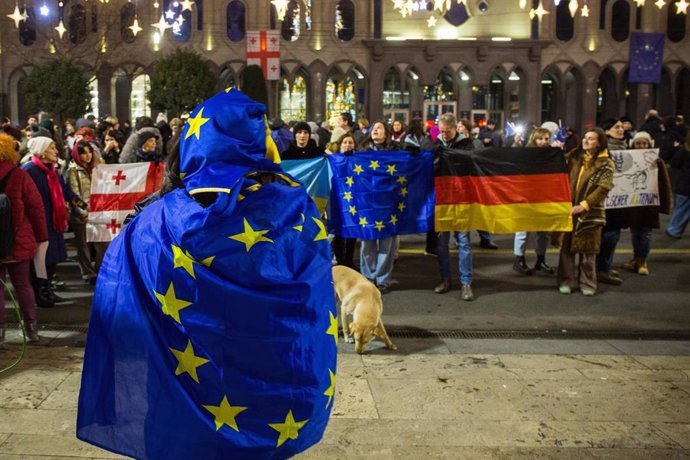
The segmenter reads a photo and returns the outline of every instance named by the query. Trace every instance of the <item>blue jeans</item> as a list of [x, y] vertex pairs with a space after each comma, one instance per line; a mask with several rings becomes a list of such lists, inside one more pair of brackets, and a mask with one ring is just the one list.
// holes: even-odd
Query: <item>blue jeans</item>
[[[471, 284], [472, 280], [472, 253], [469, 232], [456, 232], [455, 237], [458, 245], [459, 257], [458, 268], [459, 268], [461, 284]], [[451, 278], [449, 245], [450, 237], [450, 232], [440, 232], [438, 240], [438, 248], [437, 255], [440, 273], [442, 278]]]
[[652, 228], [643, 228], [631, 227], [631, 240], [633, 248], [633, 254], [635, 259], [639, 259], [646, 260], [650, 254], [652, 239]]
[[613, 263], [613, 258], [617, 244], [620, 238], [620, 229], [612, 229], [608, 230], [604, 229], [602, 232], [600, 251], [596, 258], [596, 272], [606, 272], [610, 271]]
[[395, 249], [395, 237], [391, 237], [377, 240], [361, 240], [360, 265], [360, 271], [363, 276], [378, 286], [387, 287], [390, 285], [392, 270], [393, 272], [393, 253]]
[[675, 194], [675, 204], [666, 232], [672, 236], [679, 237], [683, 234], [690, 220], [690, 197], [677, 194]]
[[514, 238], [514, 256], [524, 256], [525, 254], [527, 243], [530, 236], [536, 233], [536, 247], [535, 251], [538, 256], [544, 256], [546, 253], [549, 236], [549, 232], [516, 232]]

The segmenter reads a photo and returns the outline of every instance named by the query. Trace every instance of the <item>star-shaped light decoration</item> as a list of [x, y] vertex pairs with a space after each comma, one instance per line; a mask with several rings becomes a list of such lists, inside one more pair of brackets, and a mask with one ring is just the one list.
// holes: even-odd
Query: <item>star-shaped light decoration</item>
[[332, 400], [334, 395], [335, 379], [335, 374], [329, 369], [330, 384], [329, 386], [323, 394], [328, 397], [327, 404], [326, 402], [326, 406], [327, 408], [330, 404]]
[[655, 3], [656, 6], [660, 9], [662, 9], [665, 5], [666, 4], [664, 0], [657, 0]]
[[8, 17], [14, 21], [17, 28], [19, 27], [19, 23], [24, 20], [24, 16], [20, 11], [18, 5], [15, 5], [15, 8], [13, 13], [12, 14], [8, 14], [7, 17]]
[[574, 18], [577, 12], [579, 6], [577, 0], [570, 0], [569, 4], [568, 5], [569, 11], [572, 17]]
[[299, 435], [299, 431], [308, 421], [308, 419], [298, 422], [294, 419], [291, 409], [287, 415], [284, 422], [282, 423], [269, 424], [269, 426], [280, 433], [277, 442], [277, 447], [279, 447], [289, 439], [297, 439]]
[[581, 16], [584, 17], [589, 17], [589, 12], [590, 12], [588, 7], [587, 4], [584, 4], [581, 9]]
[[194, 2], [189, 0], [184, 0], [180, 2], [181, 10], [181, 11], [185, 11], [187, 10], [192, 11], [192, 7], [194, 4]]
[[60, 38], [61, 40], [63, 37], [63, 36], [67, 29], [66, 29], [62, 20], [63, 19], [61, 19], [58, 25], [54, 29], [57, 31]]
[[330, 310], [329, 312], [329, 326], [326, 332], [327, 335], [333, 335], [335, 342], [336, 347], [338, 343], [338, 323], [337, 319]]
[[158, 23], [152, 24], [153, 27], [157, 28], [161, 37], [161, 39], [164, 34], [165, 30], [166, 30], [172, 27], [171, 26], [166, 20], [164, 15], [161, 15], [160, 19], [159, 19]]
[[519, 0], [519, 1], [518, 5], [520, 9], [524, 10], [526, 8], [527, 4], [527, 0]]
[[167, 290], [165, 296], [155, 291], [153, 291], [158, 301], [161, 303], [162, 311], [165, 315], [170, 316], [179, 324], [181, 323], [179, 311], [193, 304], [185, 300], [177, 299], [172, 281]]
[[184, 351], [171, 348], [168, 348], [179, 362], [175, 371], [175, 375], [179, 375], [187, 372], [195, 382], [200, 383], [197, 373], [197, 368], [209, 362], [209, 360], [199, 357], [194, 354], [194, 350], [191, 341], [188, 339], [188, 343]]
[[[200, 129], [204, 124], [210, 120], [210, 118], [203, 118], [203, 113], [204, 107], [202, 107], [198, 113], [194, 117], [187, 120], [187, 124], [189, 124], [188, 130], [185, 136], [185, 140], [193, 135], [196, 135], [197, 141], [200, 137]], [[161, 17], [161, 21], [166, 24], [167, 27], [171, 27], [164, 21]]]
[[175, 14], [177, 14], [172, 10], [167, 10], [165, 13], [165, 18], [169, 20], [171, 20], [175, 18]]
[[647, 0], [634, 0], [634, 3], [635, 1], [637, 7], [643, 7], [645, 5], [645, 1]]
[[676, 14], [686, 14], [687, 16], [687, 10], [690, 5], [686, 0], [681, 0], [676, 3], [675, 2], [676, 10], [677, 8]]
[[532, 19], [536, 16], [541, 23], [543, 16], [550, 13], [549, 11], [545, 10], [541, 2], [542, 1], [540, 1], [537, 8], [535, 9], [530, 10], [530, 19]]
[[128, 27], [136, 38], [137, 34], [143, 30], [139, 25], [137, 16], [135, 18], [132, 25]]
[[231, 406], [228, 401], [227, 396], [224, 396], [223, 399], [218, 406], [207, 405], [203, 405], [203, 407], [213, 414], [215, 418], [214, 420], [217, 432], [223, 425], [226, 425], [238, 432], [240, 431], [234, 418], [240, 413], [247, 409], [247, 407], [235, 406]]
[[246, 218], [244, 218], [244, 232], [227, 237], [245, 244], [246, 250], [248, 253], [252, 247], [256, 244], [260, 242], [265, 242], [274, 243], [274, 241], [264, 236], [270, 230], [261, 230], [255, 231], [251, 226]]
[[430, 28], [432, 28], [436, 26], [437, 21], [435, 17], [434, 16], [430, 16], [427, 21], [427, 26]]

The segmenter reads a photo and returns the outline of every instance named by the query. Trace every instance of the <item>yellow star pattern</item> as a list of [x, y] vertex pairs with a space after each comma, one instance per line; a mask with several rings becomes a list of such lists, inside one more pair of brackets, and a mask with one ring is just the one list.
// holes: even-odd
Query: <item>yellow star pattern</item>
[[394, 225], [397, 224], [398, 220], [397, 216], [392, 214], [389, 222]]
[[353, 172], [359, 175], [360, 174], [363, 172], [363, 169], [361, 165], [357, 164], [356, 164], [353, 170]]
[[326, 332], [326, 334], [331, 335], [333, 335], [335, 341], [336, 347], [338, 343], [338, 324], [337, 319], [333, 314], [333, 313], [329, 311], [329, 326]]
[[330, 384], [330, 385], [323, 394], [327, 396], [328, 398], [328, 402], [327, 400], [326, 407], [328, 407], [329, 406], [332, 400], [334, 395], [335, 379], [335, 375], [329, 368]]
[[183, 267], [194, 279], [195, 276], [193, 264], [196, 262], [188, 251], [184, 251], [179, 247], [175, 245], [171, 245], [173, 253], [173, 258], [174, 268]]
[[328, 238], [327, 232], [325, 228], [324, 223], [318, 218], [312, 216], [312, 218], [316, 224], [319, 228], [319, 232], [316, 236], [313, 241], [318, 241], [323, 240]]
[[299, 232], [302, 232], [303, 228], [303, 224], [305, 220], [305, 216], [302, 212], [301, 214], [301, 219], [302, 225], [298, 225], [293, 227], [291, 227]]
[[362, 225], [360, 226], [364, 227], [369, 224], [368, 223], [368, 222], [366, 218], [367, 217], [360, 217], [359, 220], [359, 225]]
[[394, 175], [395, 172], [397, 172], [395, 164], [391, 164], [387, 166], [387, 172], [391, 174], [392, 175]]
[[384, 228], [385, 226], [383, 222], [384, 221], [375, 221], [375, 228], [380, 231], [380, 230]]
[[247, 407], [235, 406], [231, 406], [228, 401], [227, 396], [225, 396], [218, 406], [207, 405], [203, 405], [203, 407], [213, 414], [215, 419], [216, 432], [224, 425], [226, 425], [238, 432], [240, 431], [235, 420], [235, 416], [247, 409]]
[[372, 160], [370, 163], [369, 167], [374, 170], [375, 170], [380, 167], [379, 165], [379, 161], [377, 160]]
[[289, 439], [297, 439], [299, 435], [299, 431], [308, 421], [308, 419], [298, 422], [295, 421], [291, 409], [287, 415], [284, 422], [282, 423], [269, 424], [269, 426], [280, 433], [276, 447], [279, 447]]
[[203, 106], [194, 118], [190, 118], [186, 121], [189, 125], [189, 128], [185, 136], [185, 140], [193, 135], [196, 135], [197, 141], [200, 137], [200, 130], [201, 126], [208, 122], [211, 118], [203, 118], [203, 112], [204, 108]]
[[406, 207], [404, 203], [405, 202], [400, 202], [398, 205], [398, 210], [402, 212]]
[[166, 315], [170, 316], [181, 325], [181, 321], [179, 311], [191, 305], [193, 303], [176, 298], [173, 283], [171, 282], [167, 290], [165, 296], [155, 291], [154, 292], [155, 296], [161, 304], [162, 308], [162, 312]]
[[348, 186], [352, 186], [354, 182], [354, 179], [351, 177], [347, 177], [346, 179], [346, 183]]
[[201, 261], [200, 263], [209, 268], [215, 258], [215, 256], [211, 256], [207, 258], [202, 260]]
[[402, 187], [400, 191], [400, 193], [404, 198], [408, 193], [407, 187]]
[[179, 362], [175, 371], [175, 375], [179, 375], [187, 372], [195, 382], [200, 383], [197, 373], [197, 368], [209, 362], [209, 360], [195, 356], [193, 347], [190, 339], [184, 351], [169, 348]]
[[405, 176], [401, 176], [395, 181], [400, 184], [405, 184], [407, 182], [407, 178]]
[[228, 238], [244, 243], [246, 247], [246, 251], [249, 252], [252, 247], [256, 244], [260, 242], [268, 242], [272, 243], [274, 241], [264, 236], [269, 230], [263, 230], [255, 231], [248, 222], [246, 218], [244, 218], [244, 232], [233, 235], [228, 237]]
[[352, 194], [352, 193], [348, 191], [349, 192], [344, 192], [343, 197], [344, 200], [348, 202], [352, 200], [353, 199]]
[[353, 205], [349, 206], [349, 208], [348, 212], [350, 213], [354, 216], [357, 212], [355, 206], [351, 206]]

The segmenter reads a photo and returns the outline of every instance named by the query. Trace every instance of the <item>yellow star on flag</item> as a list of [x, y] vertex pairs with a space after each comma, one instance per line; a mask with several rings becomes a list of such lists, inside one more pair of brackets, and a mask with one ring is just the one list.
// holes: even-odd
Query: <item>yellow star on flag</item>
[[291, 227], [299, 232], [302, 232], [303, 228], [303, 224], [305, 220], [305, 216], [302, 212], [301, 214], [301, 219], [302, 225], [298, 225], [293, 227]]
[[270, 230], [263, 230], [255, 231], [248, 222], [246, 218], [244, 218], [244, 232], [233, 235], [228, 237], [228, 238], [244, 243], [246, 247], [247, 252], [256, 244], [260, 242], [268, 242], [273, 243], [273, 240], [263, 236]]
[[408, 191], [406, 187], [402, 187], [400, 191], [400, 193], [402, 196], [406, 196], [408, 193]]
[[392, 214], [389, 222], [393, 224], [393, 225], [397, 224], [398, 220], [397, 216]]
[[203, 118], [203, 112], [204, 108], [203, 106], [197, 114], [196, 114], [194, 118], [190, 118], [186, 121], [189, 125], [188, 131], [185, 136], [185, 140], [195, 134], [197, 141], [200, 137], [200, 128], [211, 119], [209, 118]]
[[335, 375], [329, 368], [330, 385], [323, 394], [327, 396], [328, 398], [328, 402], [327, 400], [326, 407], [328, 407], [329, 406], [332, 400], [334, 395], [335, 379]]
[[211, 256], [207, 258], [202, 260], [201, 261], [200, 263], [207, 267], [210, 267], [212, 263], [215, 258], [215, 256]]
[[171, 282], [167, 290], [165, 296], [153, 290], [156, 297], [161, 304], [162, 308], [162, 312], [166, 315], [170, 316], [181, 325], [181, 321], [179, 311], [193, 304], [187, 301], [176, 298], [173, 283]]
[[327, 335], [333, 335], [335, 342], [335, 343], [337, 347], [338, 339], [338, 324], [337, 319], [333, 314], [333, 313], [329, 311], [329, 326], [326, 332]]
[[369, 224], [368, 223], [368, 222], [366, 218], [367, 217], [360, 217], [359, 220], [359, 225], [362, 225], [360, 226], [364, 227]]
[[400, 184], [405, 184], [407, 182], [407, 178], [405, 176], [401, 176], [395, 181]]
[[354, 182], [354, 181], [352, 177], [347, 177], [346, 179], [346, 183], [348, 186], [352, 186]]
[[323, 222], [318, 218], [312, 216], [312, 218], [316, 224], [319, 228], [319, 232], [316, 236], [313, 241], [318, 241], [323, 240], [328, 238], [328, 236]]
[[363, 172], [363, 169], [361, 165], [357, 164], [356, 164], [353, 170], [353, 172], [354, 172], [359, 175], [360, 174]]
[[298, 422], [295, 421], [291, 409], [287, 415], [284, 422], [282, 423], [269, 424], [269, 426], [280, 433], [276, 447], [280, 447], [288, 439], [298, 439], [299, 431], [308, 421], [308, 419]]
[[400, 202], [398, 205], [398, 210], [402, 212], [406, 207], [404, 203], [405, 202]]
[[372, 160], [370, 163], [369, 167], [374, 170], [375, 170], [380, 167], [379, 164], [378, 160]]
[[197, 373], [197, 368], [209, 362], [209, 360], [195, 356], [191, 340], [188, 340], [188, 343], [184, 351], [169, 348], [170, 350], [178, 361], [178, 365], [175, 371], [175, 375], [179, 375], [187, 372], [195, 382], [200, 383]]
[[227, 396], [225, 396], [218, 406], [208, 405], [203, 405], [203, 407], [213, 414], [215, 419], [216, 432], [224, 425], [226, 425], [238, 432], [240, 431], [235, 420], [235, 416], [247, 409], [247, 407], [235, 406], [231, 406], [228, 401]]
[[355, 206], [351, 206], [353, 205], [349, 206], [349, 208], [348, 212], [350, 213], [354, 216], [356, 213], [357, 212]]
[[392, 175], [394, 175], [395, 172], [397, 172], [395, 164], [391, 164], [387, 166], [387, 172], [391, 174]]
[[349, 192], [344, 192], [343, 197], [344, 200], [348, 202], [352, 200], [353, 199], [352, 194], [352, 193], [348, 191]]
[[171, 245], [173, 252], [173, 258], [174, 268], [183, 267], [194, 279], [195, 276], [193, 264], [196, 262], [188, 251], [184, 251], [179, 247], [175, 245]]
[[380, 230], [384, 228], [385, 226], [383, 222], [384, 221], [375, 221], [375, 228], [380, 231]]

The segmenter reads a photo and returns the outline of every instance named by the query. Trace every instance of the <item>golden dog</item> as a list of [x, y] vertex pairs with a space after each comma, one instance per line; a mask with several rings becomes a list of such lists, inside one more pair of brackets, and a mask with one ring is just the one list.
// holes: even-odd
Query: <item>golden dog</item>
[[[375, 337], [381, 338], [385, 343], [387, 348], [393, 350], [397, 349], [388, 336], [381, 319], [383, 308], [381, 295], [377, 287], [355, 270], [344, 266], [333, 266], [333, 275], [335, 292], [341, 306], [341, 319], [344, 338], [349, 343], [355, 342], [355, 352], [362, 354], [366, 345]], [[352, 316], [352, 322], [348, 325], [348, 316]]]

